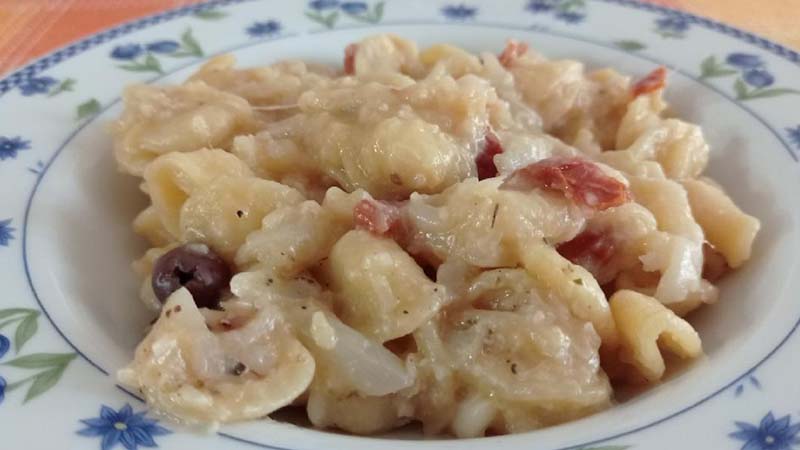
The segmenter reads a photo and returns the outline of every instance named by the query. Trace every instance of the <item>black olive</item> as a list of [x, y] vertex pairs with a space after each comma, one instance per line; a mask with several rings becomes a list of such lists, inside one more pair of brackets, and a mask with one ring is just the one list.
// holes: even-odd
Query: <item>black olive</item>
[[172, 293], [182, 287], [186, 287], [192, 295], [197, 307], [218, 308], [222, 291], [227, 288], [231, 277], [231, 271], [225, 261], [204, 244], [191, 243], [183, 245], [167, 252], [155, 262], [152, 275], [152, 288], [157, 297], [163, 304]]

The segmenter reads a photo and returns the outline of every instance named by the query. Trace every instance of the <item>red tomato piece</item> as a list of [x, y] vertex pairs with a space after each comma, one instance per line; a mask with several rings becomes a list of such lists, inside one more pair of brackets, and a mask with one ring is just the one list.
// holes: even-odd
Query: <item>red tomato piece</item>
[[582, 266], [587, 270], [601, 283], [610, 281], [614, 274], [610, 272], [608, 264], [614, 255], [616, 248], [616, 244], [610, 234], [587, 230], [582, 232], [569, 241], [559, 244], [556, 249], [561, 255], [575, 264]]
[[345, 74], [350, 75], [355, 74], [355, 58], [358, 47], [358, 44], [350, 44], [345, 48], [344, 57], [344, 70]]
[[393, 231], [398, 231], [402, 226], [402, 221], [401, 208], [395, 204], [389, 202], [365, 199], [358, 202], [354, 208], [353, 213], [353, 217], [356, 228], [366, 230], [374, 234], [384, 236]]
[[477, 169], [478, 179], [481, 180], [497, 176], [498, 172], [493, 160], [494, 156], [503, 152], [503, 148], [494, 132], [488, 131], [485, 137], [484, 147], [482, 151], [475, 159]]
[[666, 79], [667, 71], [664, 66], [660, 66], [651, 72], [645, 77], [634, 84], [631, 91], [634, 98], [640, 95], [647, 94], [662, 88], [666, 85]]
[[561, 192], [567, 198], [582, 206], [598, 211], [621, 205], [630, 200], [631, 196], [627, 186], [620, 181], [604, 173], [600, 167], [589, 161], [575, 157], [553, 157], [536, 162], [517, 170], [501, 185], [501, 189], [528, 190], [535, 188]]
[[505, 67], [510, 67], [515, 60], [526, 53], [529, 47], [527, 43], [521, 42], [511, 39], [507, 41], [506, 46], [502, 52], [498, 57], [500, 63]]

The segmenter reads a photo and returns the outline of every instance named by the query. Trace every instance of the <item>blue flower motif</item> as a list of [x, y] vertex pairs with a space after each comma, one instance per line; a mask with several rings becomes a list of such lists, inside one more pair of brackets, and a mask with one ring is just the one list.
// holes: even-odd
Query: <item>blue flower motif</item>
[[757, 88], [762, 88], [767, 87], [773, 84], [775, 80], [773, 75], [763, 69], [751, 69], [743, 72], [743, 77], [745, 82], [750, 85]]
[[176, 41], [168, 40], [162, 40], [150, 43], [146, 45], [146, 50], [151, 52], [167, 54], [174, 53], [180, 46]]
[[309, 2], [308, 6], [312, 9], [319, 11], [323, 10], [336, 8], [339, 4], [339, 0], [313, 0]]
[[656, 20], [656, 26], [659, 32], [673, 34], [680, 34], [689, 29], [689, 23], [683, 16], [671, 15]]
[[30, 149], [30, 141], [24, 140], [19, 136], [11, 138], [0, 136], [0, 160], [12, 159], [17, 157], [19, 151]]
[[477, 8], [468, 6], [462, 3], [458, 5], [447, 5], [441, 9], [442, 14], [447, 18], [457, 20], [462, 20], [474, 18], [477, 13]]
[[727, 56], [726, 61], [729, 65], [742, 69], [750, 69], [757, 68], [763, 66], [763, 62], [759, 56], [751, 54], [741, 53], [732, 53]]
[[59, 82], [55, 78], [44, 76], [45, 77], [33, 78], [29, 78], [21, 83], [19, 86], [22, 96], [29, 96], [48, 93], [53, 85], [57, 84]]
[[0, 403], [1, 405], [5, 397], [5, 392], [7, 384], [6, 380], [1, 376], [0, 377]]
[[800, 423], [791, 424], [789, 414], [777, 420], [776, 421], [771, 411], [761, 421], [758, 426], [743, 422], [734, 422], [739, 430], [728, 435], [732, 438], [746, 442], [740, 450], [790, 450], [794, 448], [794, 445], [800, 443], [796, 436], [800, 430]]
[[7, 219], [0, 221], [0, 246], [8, 246], [9, 242], [14, 239], [13, 232], [16, 230], [10, 226], [12, 219]]
[[800, 125], [797, 126], [793, 128], [786, 128], [789, 138], [795, 146], [797, 146], [799, 150], [800, 148]]
[[554, 0], [530, 0], [527, 4], [525, 8], [528, 11], [534, 13], [538, 13], [551, 11], [555, 7]]
[[0, 335], [0, 359], [2, 359], [5, 354], [6, 354], [10, 347], [10, 343], [9, 339], [5, 336], [1, 334]]
[[340, 4], [340, 9], [347, 13], [355, 15], [365, 13], [368, 9], [367, 3], [362, 2], [345, 2]]
[[136, 58], [143, 53], [143, 47], [139, 44], [126, 44], [124, 45], [116, 46], [111, 53], [111, 57], [115, 59], [122, 60], [132, 60]]
[[263, 37], [272, 35], [276, 34], [280, 31], [282, 27], [279, 21], [273, 20], [267, 20], [269, 21], [256, 22], [246, 29], [247, 34], [253, 37]]
[[585, 14], [580, 13], [572, 11], [559, 11], [555, 16], [556, 18], [568, 23], [574, 24], [575, 23], [579, 23], [585, 19]]
[[158, 421], [146, 417], [146, 410], [135, 414], [128, 403], [118, 411], [104, 405], [101, 408], [99, 417], [80, 420], [87, 427], [76, 432], [81, 436], [94, 437], [102, 437], [101, 450], [110, 450], [119, 443], [128, 450], [136, 450], [139, 446], [146, 447], [157, 447], [154, 436], [170, 434], [172, 432], [156, 424]]

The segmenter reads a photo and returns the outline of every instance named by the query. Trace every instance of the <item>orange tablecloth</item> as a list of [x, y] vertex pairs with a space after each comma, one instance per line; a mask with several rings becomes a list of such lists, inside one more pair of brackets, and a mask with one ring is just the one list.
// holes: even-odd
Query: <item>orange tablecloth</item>
[[[168, 9], [198, 2], [203, 0], [0, 0], [0, 75], [10, 70], [79, 38], [122, 22]], [[644, 0], [654, 3], [683, 9], [736, 25], [744, 29], [758, 33], [800, 50], [800, 0]]]

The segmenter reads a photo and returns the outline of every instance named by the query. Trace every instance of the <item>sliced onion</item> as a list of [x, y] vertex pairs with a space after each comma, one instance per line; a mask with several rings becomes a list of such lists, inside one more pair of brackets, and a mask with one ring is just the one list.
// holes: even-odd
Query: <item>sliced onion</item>
[[472, 438], [484, 436], [486, 430], [494, 419], [497, 413], [497, 408], [488, 400], [479, 394], [472, 394], [459, 404], [451, 426], [454, 434], [459, 438]]
[[329, 349], [320, 348], [314, 350], [315, 354], [322, 353], [328, 363], [333, 367], [358, 391], [362, 394], [370, 396], [382, 396], [397, 392], [412, 385], [414, 381], [414, 377], [406, 368], [403, 361], [380, 344], [369, 339], [343, 323], [331, 314], [327, 314], [326, 318], [330, 327], [335, 335], [335, 344]]

